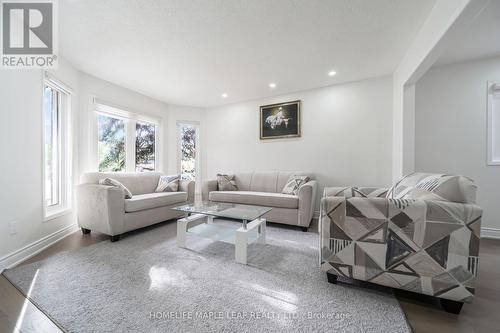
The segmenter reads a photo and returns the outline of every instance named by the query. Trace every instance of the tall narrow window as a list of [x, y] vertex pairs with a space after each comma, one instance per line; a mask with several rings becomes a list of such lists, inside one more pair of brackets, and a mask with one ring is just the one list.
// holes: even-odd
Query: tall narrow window
[[180, 164], [180, 171], [182, 179], [196, 180], [198, 173], [198, 159], [197, 155], [198, 145], [198, 127], [196, 124], [188, 123], [178, 123], [179, 143], [180, 147], [179, 148], [180, 156], [179, 160]]
[[135, 157], [136, 165], [136, 171], [140, 172], [145, 171], [155, 171], [155, 159], [156, 137], [155, 133], [156, 131], [156, 127], [154, 124], [143, 122], [136, 122], [136, 145], [135, 149], [136, 159]]
[[60, 172], [59, 168], [60, 162], [60, 143], [60, 135], [59, 112], [59, 92], [53, 88], [46, 85], [44, 88], [44, 119], [45, 141], [44, 149], [45, 171], [45, 200], [48, 207], [60, 204]]
[[44, 179], [43, 177], [44, 197], [44, 215], [46, 218], [70, 208], [71, 165], [70, 150], [70, 137], [69, 132], [70, 120], [70, 95], [69, 90], [52, 80], [47, 79], [44, 84], [43, 91], [43, 158], [44, 162], [43, 167]]
[[103, 172], [116, 171], [125, 171], [126, 156], [125, 143], [126, 145], [125, 134], [125, 120], [105, 115], [98, 114], [98, 144], [99, 166], [99, 171]]
[[156, 118], [124, 110], [120, 107], [113, 106], [99, 102], [95, 99], [94, 101], [96, 113], [97, 125], [97, 140], [98, 170], [101, 172], [141, 172], [154, 171], [158, 169], [158, 131], [160, 120]]

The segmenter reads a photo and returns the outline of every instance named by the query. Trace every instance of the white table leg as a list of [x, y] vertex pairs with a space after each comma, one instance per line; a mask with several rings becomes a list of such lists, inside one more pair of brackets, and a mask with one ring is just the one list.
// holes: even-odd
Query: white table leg
[[247, 263], [247, 248], [248, 244], [247, 231], [240, 228], [236, 231], [235, 242], [235, 260], [240, 263], [246, 265]]
[[259, 241], [265, 243], [266, 231], [266, 219], [257, 219], [245, 224], [236, 231], [235, 240], [235, 260], [242, 264], [247, 264], [248, 234], [253, 231], [256, 227], [259, 234]]
[[265, 219], [261, 219], [260, 231], [260, 235], [259, 239], [260, 243], [265, 244], [266, 242], [266, 221]]
[[186, 236], [189, 225], [192, 222], [200, 219], [204, 217], [204, 215], [202, 214], [196, 214], [194, 215], [188, 216], [177, 221], [177, 246], [180, 247], [185, 248], [186, 246]]
[[180, 220], [177, 223], [177, 246], [180, 247], [185, 248], [186, 246], [186, 240], [187, 228], [189, 221], [185, 218]]

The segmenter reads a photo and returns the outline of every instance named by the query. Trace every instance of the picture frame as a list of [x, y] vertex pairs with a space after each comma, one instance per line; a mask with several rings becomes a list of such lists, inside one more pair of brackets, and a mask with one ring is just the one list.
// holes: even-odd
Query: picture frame
[[260, 140], [278, 139], [287, 138], [301, 137], [301, 101], [299, 100], [260, 106]]

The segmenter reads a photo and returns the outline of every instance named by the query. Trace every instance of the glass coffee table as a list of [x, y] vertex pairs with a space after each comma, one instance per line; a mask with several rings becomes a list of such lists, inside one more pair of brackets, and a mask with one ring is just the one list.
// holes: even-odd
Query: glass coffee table
[[[177, 221], [177, 246], [186, 248], [186, 235], [195, 235], [199, 237], [206, 238], [216, 241], [221, 241], [235, 245], [235, 260], [240, 263], [247, 264], [247, 249], [248, 245], [257, 241], [265, 244], [266, 226], [266, 220], [261, 217], [272, 209], [268, 207], [238, 204], [210, 202], [199, 202], [201, 203], [189, 204], [171, 208], [185, 213], [185, 217]], [[213, 218], [222, 218], [242, 222], [242, 226], [238, 228], [213, 223]], [[201, 224], [193, 225], [197, 221], [203, 220]]]

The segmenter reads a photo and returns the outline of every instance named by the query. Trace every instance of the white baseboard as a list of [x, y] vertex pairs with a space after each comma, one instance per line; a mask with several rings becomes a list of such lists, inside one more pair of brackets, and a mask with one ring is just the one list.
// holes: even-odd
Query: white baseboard
[[78, 230], [77, 224], [73, 224], [59, 230], [36, 241], [1, 258], [0, 259], [0, 273], [5, 269], [13, 267], [22, 262], [34, 256], [42, 251], [48, 247], [59, 241], [72, 233]]
[[500, 239], [500, 229], [483, 227], [481, 229], [481, 238], [485, 238]]

